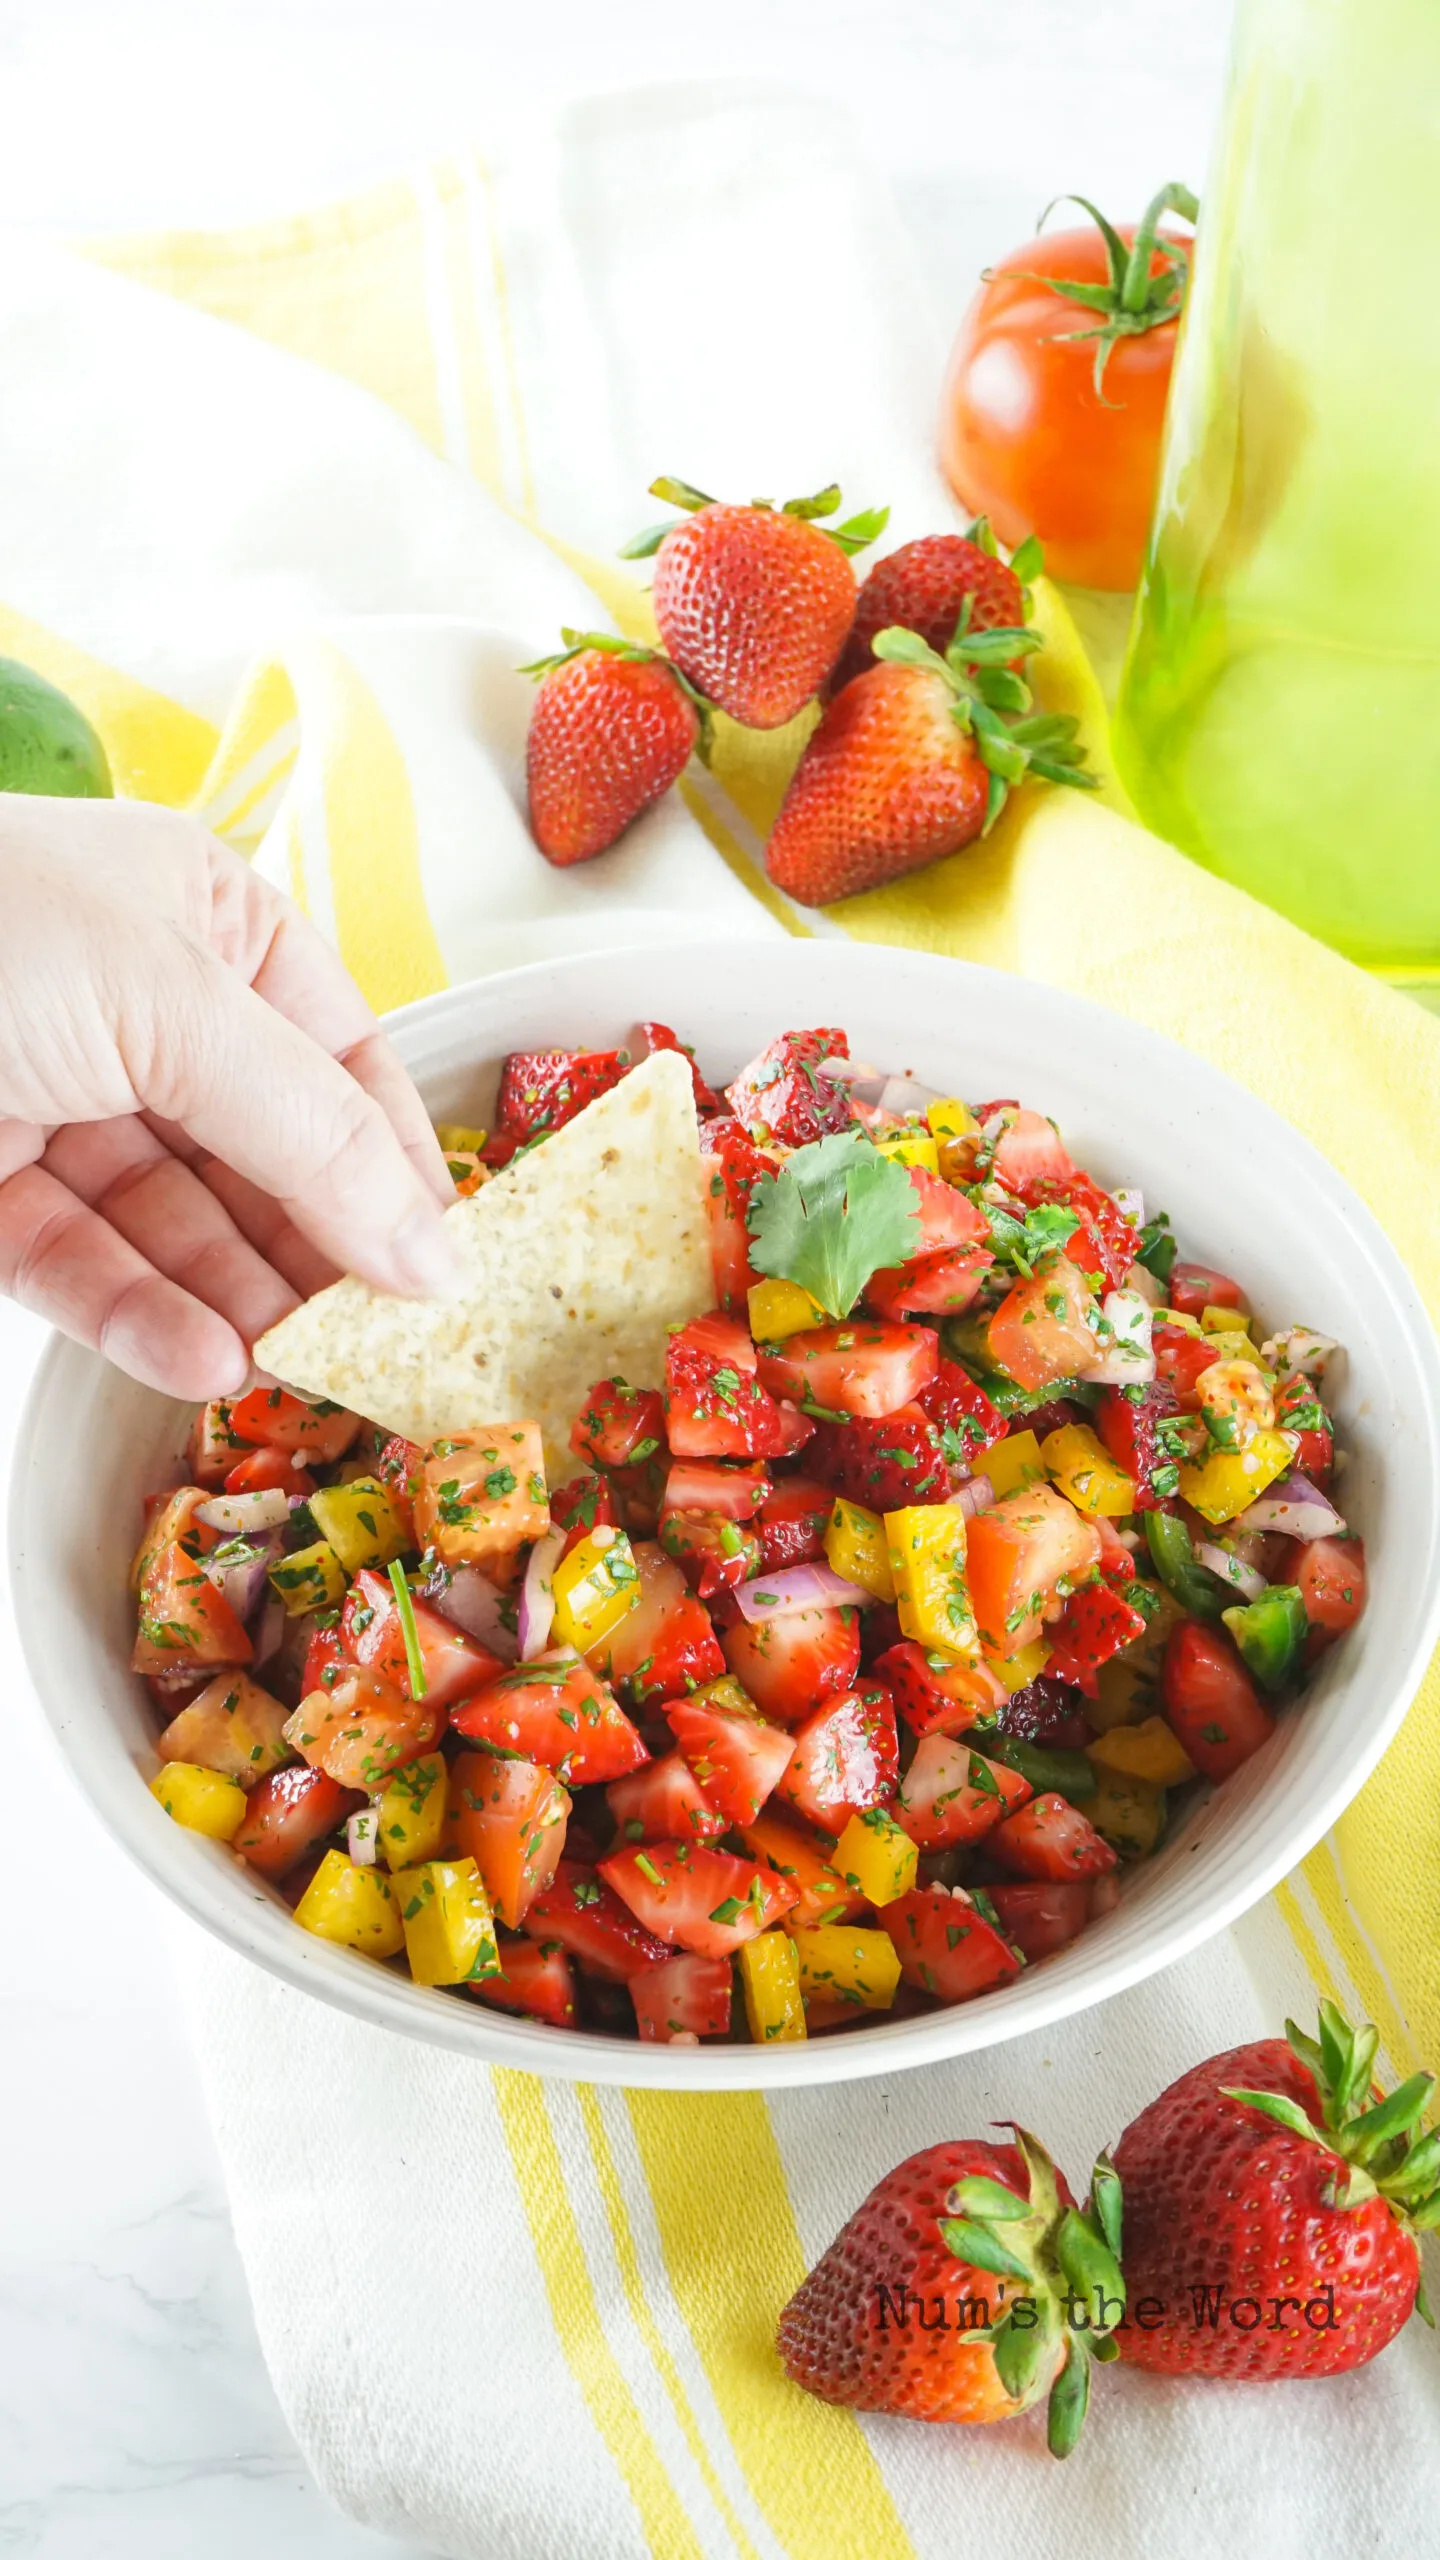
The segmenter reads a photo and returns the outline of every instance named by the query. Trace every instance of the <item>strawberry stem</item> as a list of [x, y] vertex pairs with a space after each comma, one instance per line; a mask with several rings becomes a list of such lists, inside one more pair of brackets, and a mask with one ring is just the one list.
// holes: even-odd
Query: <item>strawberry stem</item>
[[[889, 508], [867, 509], [838, 525], [816, 522], [816, 527], [851, 557], [876, 540], [889, 522]], [[648, 493], [685, 512], [694, 513], [720, 502], [687, 482], [670, 475], [660, 475], [650, 484]], [[809, 523], [837, 514], [843, 499], [839, 483], [828, 484], [814, 495], [786, 500], [778, 511]], [[618, 556], [626, 560], [653, 557], [674, 525], [667, 521], [645, 529], [621, 547]], [[774, 502], [766, 498], [753, 498], [746, 503], [760, 513], [775, 513]]]
[[[1312, 2038], [1287, 2019], [1286, 2036], [1290, 2049], [1312, 2079], [1320, 2102], [1320, 2124], [1292, 2099], [1277, 2092], [1228, 2088], [1222, 2094], [1278, 2123], [1295, 2136], [1330, 2153], [1335, 2163], [1325, 2197], [1338, 2211], [1350, 2211], [1379, 2194], [1397, 2220], [1414, 2233], [1440, 2228], [1440, 2130], [1418, 2134], [1419, 2123], [1436, 2090], [1434, 2074], [1415, 2073], [1384, 2098], [1373, 2097], [1373, 2071], [1379, 2043], [1378, 2031], [1369, 2023], [1357, 2030], [1328, 1998], [1320, 2003], [1318, 2036]], [[1417, 2301], [1423, 2318], [1429, 2310]]]

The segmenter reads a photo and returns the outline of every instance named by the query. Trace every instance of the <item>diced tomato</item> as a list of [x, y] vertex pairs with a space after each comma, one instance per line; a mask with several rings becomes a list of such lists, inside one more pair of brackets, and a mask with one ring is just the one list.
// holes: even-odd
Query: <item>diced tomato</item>
[[274, 1881], [289, 1872], [299, 1860], [367, 1801], [363, 1793], [340, 1784], [323, 1769], [301, 1763], [270, 1772], [250, 1793], [243, 1822], [231, 1845], [256, 1870]]
[[1091, 1918], [1092, 1886], [1087, 1882], [1030, 1882], [990, 1886], [987, 1891], [1005, 1932], [1027, 1961], [1032, 1963], [1063, 1948], [1081, 1934]]
[[1175, 1409], [1182, 1411], [1196, 1411], [1199, 1403], [1196, 1382], [1205, 1369], [1214, 1364], [1215, 1354], [1211, 1337], [1200, 1338], [1158, 1319], [1152, 1329], [1152, 1342], [1157, 1368], [1157, 1383], [1168, 1385], [1175, 1400]]
[[1171, 1631], [1162, 1661], [1161, 1684], [1163, 1714], [1199, 1772], [1214, 1781], [1227, 1778], [1274, 1732], [1274, 1722], [1227, 1631], [1184, 1618]]
[[671, 1028], [657, 1022], [644, 1021], [638, 1026], [643, 1048], [636, 1044], [636, 1064], [645, 1056], [663, 1052], [679, 1053], [685, 1056], [690, 1066], [694, 1099], [697, 1113], [704, 1115], [713, 1114], [720, 1109], [719, 1098], [703, 1077], [695, 1061], [694, 1052], [690, 1044], [682, 1042]]
[[1248, 1301], [1239, 1283], [1227, 1274], [1198, 1263], [1178, 1260], [1172, 1266], [1168, 1281], [1170, 1304], [1179, 1311], [1198, 1318], [1206, 1304], [1248, 1311]]
[[582, 1475], [555, 1489], [550, 1496], [551, 1523], [554, 1528], [564, 1528], [566, 1533], [562, 1556], [567, 1555], [597, 1526], [620, 1527], [620, 1523], [613, 1494], [609, 1485], [595, 1475]]
[[279, 1490], [298, 1497], [306, 1497], [316, 1489], [316, 1478], [299, 1462], [294, 1454], [278, 1447], [263, 1447], [250, 1451], [223, 1479], [226, 1494]]
[[539, 1943], [558, 1942], [585, 1972], [610, 1981], [627, 1982], [634, 1973], [667, 1960], [669, 1947], [641, 1924], [595, 1869], [562, 1857], [551, 1882], [531, 1901], [523, 1922], [525, 1933]]
[[881, 1909], [879, 1919], [898, 1954], [903, 1980], [948, 2004], [972, 1998], [1019, 1972], [1021, 1959], [965, 1892], [933, 1885], [913, 1889]]
[[782, 1343], [760, 1348], [758, 1376], [771, 1393], [826, 1412], [861, 1418], [883, 1418], [914, 1402], [935, 1373], [938, 1357], [935, 1333], [930, 1327], [851, 1319], [848, 1323], [798, 1332]]
[[497, 1932], [501, 1971], [480, 1983], [466, 1983], [460, 1987], [488, 2005], [559, 2028], [575, 2028], [577, 2021], [575, 1986], [571, 1960], [558, 1943], [541, 1944], [503, 1932]]
[[1050, 1648], [1049, 1672], [1055, 1679], [1072, 1683], [1090, 1697], [1098, 1697], [1098, 1668], [1146, 1631], [1147, 1617], [1104, 1580], [1084, 1585], [1070, 1596], [1059, 1619], [1046, 1626], [1046, 1640]]
[[254, 1389], [230, 1405], [230, 1427], [238, 1439], [254, 1446], [285, 1449], [328, 1465], [345, 1455], [361, 1429], [361, 1417], [324, 1399], [305, 1401], [279, 1386]]
[[724, 1119], [710, 1123], [705, 1132], [706, 1150], [702, 1165], [716, 1295], [721, 1307], [738, 1316], [745, 1313], [748, 1288], [762, 1277], [750, 1263], [747, 1217], [752, 1186], [760, 1174], [774, 1174], [777, 1161], [756, 1147], [738, 1120]]
[[860, 1635], [857, 1610], [847, 1607], [828, 1607], [794, 1611], [754, 1625], [743, 1622], [726, 1629], [723, 1639], [724, 1662], [765, 1714], [779, 1723], [792, 1724], [811, 1713], [817, 1705], [852, 1688], [859, 1667]]
[[558, 1653], [505, 1670], [485, 1688], [452, 1708], [452, 1730], [492, 1749], [512, 1752], [551, 1769], [570, 1786], [607, 1783], [645, 1765], [649, 1757], [642, 1739], [606, 1684], [577, 1653]]
[[373, 1670], [349, 1664], [334, 1683], [304, 1697], [285, 1727], [286, 1738], [311, 1766], [321, 1767], [342, 1785], [373, 1793], [384, 1787], [396, 1768], [432, 1749], [443, 1725], [443, 1710], [428, 1699], [418, 1703]]
[[1075, 1584], [1093, 1572], [1099, 1561], [1100, 1543], [1095, 1529], [1052, 1487], [1034, 1484], [1005, 1496], [967, 1523], [967, 1583], [983, 1641], [990, 1652], [1003, 1660], [1024, 1649], [1039, 1633], [1044, 1610], [1063, 1578]]
[[657, 1545], [642, 1539], [632, 1549], [640, 1579], [641, 1599], [595, 1651], [595, 1662], [606, 1678], [623, 1687], [631, 1703], [640, 1709], [683, 1695], [723, 1675], [726, 1664], [705, 1607], [688, 1586], [678, 1566]]
[[1334, 1428], [1312, 1380], [1298, 1372], [1284, 1381], [1276, 1393], [1276, 1428], [1297, 1432], [1299, 1442], [1294, 1461], [1295, 1470], [1323, 1488], [1334, 1469]]
[[606, 1800], [617, 1824], [619, 1841], [626, 1844], [664, 1838], [706, 1841], [720, 1837], [728, 1823], [708, 1799], [682, 1752], [676, 1748], [607, 1787]]
[[893, 1700], [885, 1683], [872, 1679], [817, 1708], [796, 1730], [794, 1757], [780, 1779], [777, 1792], [801, 1818], [838, 1837], [851, 1816], [893, 1800], [898, 1772], [898, 1741]]
[[665, 1511], [689, 1511], [717, 1514], [735, 1521], [748, 1521], [763, 1508], [772, 1483], [764, 1462], [722, 1464], [682, 1458], [670, 1466], [665, 1489]]
[[945, 1500], [950, 1487], [950, 1469], [941, 1451], [938, 1433], [919, 1403], [880, 1419], [817, 1424], [808, 1462], [816, 1476], [848, 1499], [878, 1513]]
[[554, 1050], [513, 1053], [504, 1061], [496, 1108], [497, 1126], [525, 1144], [564, 1125], [591, 1102], [619, 1082], [627, 1068], [618, 1051], [569, 1052]]
[[1151, 1382], [1131, 1387], [1102, 1387], [1095, 1422], [1101, 1441], [1117, 1464], [1130, 1476], [1136, 1487], [1136, 1512], [1157, 1508], [1174, 1493], [1175, 1479], [1173, 1464], [1160, 1445], [1158, 1425], [1178, 1411], [1176, 1390], [1170, 1375], [1160, 1374]]
[[940, 1316], [961, 1313], [972, 1301], [995, 1257], [981, 1245], [968, 1244], [954, 1250], [922, 1255], [896, 1271], [874, 1273], [865, 1291], [866, 1301], [880, 1316], [889, 1318], [922, 1313]]
[[740, 1832], [749, 1856], [771, 1867], [795, 1886], [798, 1896], [790, 1916], [797, 1926], [810, 1926], [853, 1919], [869, 1907], [858, 1887], [840, 1875], [834, 1864], [835, 1840], [829, 1835], [801, 1825], [789, 1814], [768, 1807]]
[[774, 1399], [756, 1377], [756, 1349], [746, 1329], [735, 1319], [717, 1313], [695, 1320], [670, 1337], [666, 1354], [665, 1427], [671, 1448], [677, 1457], [747, 1459], [779, 1453], [786, 1437]]
[[167, 1723], [182, 1707], [208, 1687], [214, 1675], [208, 1668], [192, 1672], [172, 1672], [144, 1675], [146, 1688]]
[[563, 1851], [571, 1801], [568, 1791], [550, 1770], [534, 1763], [480, 1749], [460, 1754], [450, 1767], [446, 1854], [474, 1857], [496, 1915], [510, 1928], [519, 1928], [533, 1900], [551, 1881]]
[[724, 2036], [729, 2034], [732, 1992], [732, 1970], [729, 1958], [684, 1954], [632, 1976], [629, 1983], [641, 2041], [670, 2042], [682, 2037]]
[[983, 1661], [973, 1666], [930, 1653], [918, 1643], [904, 1639], [878, 1655], [873, 1668], [889, 1684], [898, 1711], [917, 1738], [933, 1734], [953, 1736], [967, 1730], [981, 1715], [988, 1715], [1005, 1704], [1007, 1692], [995, 1672]]
[[197, 1414], [191, 1429], [187, 1450], [187, 1468], [196, 1483], [211, 1490], [218, 1489], [250, 1443], [235, 1431], [232, 1420], [232, 1408], [229, 1400], [214, 1400], [204, 1405]]
[[251, 1639], [219, 1589], [208, 1578], [182, 1544], [173, 1543], [159, 1550], [147, 1567], [139, 1599], [138, 1627], [131, 1658], [131, 1669], [145, 1676], [182, 1669], [245, 1667], [253, 1658]]
[[[368, 1567], [358, 1573], [341, 1609], [341, 1644], [349, 1660], [376, 1670], [409, 1697], [411, 1688], [407, 1654], [395, 1594], [387, 1577]], [[443, 1708], [471, 1696], [495, 1679], [506, 1667], [477, 1640], [412, 1595], [415, 1632], [425, 1674], [424, 1701], [428, 1707]]]
[[1290, 1577], [1300, 1592], [1312, 1631], [1320, 1630], [1328, 1643], [1347, 1631], [1362, 1614], [1367, 1594], [1367, 1569], [1363, 1542], [1356, 1536], [1293, 1543], [1294, 1562]]
[[665, 1711], [677, 1743], [709, 1801], [732, 1825], [752, 1822], [788, 1768], [796, 1750], [795, 1737], [783, 1727], [769, 1722], [757, 1709], [698, 1698], [673, 1701]]
[[1014, 1284], [991, 1319], [986, 1336], [990, 1357], [999, 1368], [1027, 1392], [1038, 1392], [1075, 1376], [1095, 1362], [1098, 1345], [1086, 1319], [1093, 1302], [1083, 1274], [1062, 1252]]
[[703, 1956], [726, 1957], [793, 1907], [799, 1896], [796, 1886], [773, 1870], [729, 1853], [691, 1843], [658, 1842], [617, 1852], [601, 1862], [600, 1873], [647, 1928], [666, 1941]]
[[207, 1487], [188, 1485], [145, 1499], [145, 1528], [130, 1567], [130, 1588], [139, 1595], [161, 1554], [176, 1544], [195, 1559], [217, 1545], [220, 1533], [195, 1520], [196, 1508], [210, 1498]]
[[900, 1785], [894, 1808], [895, 1819], [922, 1851], [931, 1853], [970, 1843], [984, 1836], [1031, 1795], [1030, 1783], [1003, 1763], [991, 1761], [965, 1743], [934, 1732], [921, 1741]]
[[960, 1365], [941, 1356], [933, 1379], [922, 1389], [918, 1401], [936, 1427], [947, 1463], [958, 1473], [970, 1473], [983, 1452], [1008, 1434], [1009, 1420]]
[[808, 1475], [797, 1474], [776, 1479], [766, 1497], [757, 1524], [760, 1545], [760, 1569], [776, 1572], [803, 1562], [815, 1561], [824, 1555], [824, 1533], [832, 1510], [831, 1489]]
[[1056, 1792], [1037, 1795], [1003, 1821], [987, 1836], [987, 1855], [1017, 1874], [1043, 1881], [1064, 1881], [1101, 1875], [1117, 1866], [1117, 1852], [1094, 1828], [1085, 1815]]
[[622, 1467], [655, 1454], [663, 1446], [664, 1420], [662, 1401], [658, 1391], [631, 1388], [622, 1378], [608, 1378], [592, 1387], [570, 1433], [569, 1445], [576, 1454], [593, 1466]]
[[1063, 1179], [1043, 1178], [1021, 1185], [1021, 1196], [1029, 1208], [1050, 1204], [1071, 1208], [1081, 1223], [1065, 1243], [1066, 1256], [1081, 1270], [1101, 1276], [1110, 1289], [1123, 1285], [1136, 1258], [1142, 1238], [1112, 1196], [1083, 1171], [1074, 1171]]
[[351, 1658], [345, 1652], [338, 1620], [330, 1625], [312, 1627], [301, 1673], [300, 1696], [307, 1696], [319, 1690], [332, 1688]]
[[1024, 1197], [1027, 1187], [1042, 1180], [1065, 1181], [1076, 1169], [1052, 1121], [1029, 1109], [992, 1106], [1006, 1109], [1007, 1123], [994, 1144], [992, 1166], [995, 1179], [1011, 1191]]
[[659, 1524], [659, 1540], [667, 1555], [677, 1562], [691, 1585], [703, 1600], [713, 1599], [719, 1592], [736, 1589], [758, 1571], [761, 1557], [760, 1539], [752, 1529], [742, 1529], [733, 1518], [713, 1513], [683, 1510], [663, 1512]]
[[854, 1124], [845, 1084], [820, 1077], [815, 1070], [828, 1058], [849, 1059], [848, 1036], [840, 1029], [786, 1031], [770, 1042], [726, 1089], [726, 1099], [735, 1115], [753, 1137], [776, 1139], [789, 1148], [799, 1148], [827, 1134], [844, 1131]]

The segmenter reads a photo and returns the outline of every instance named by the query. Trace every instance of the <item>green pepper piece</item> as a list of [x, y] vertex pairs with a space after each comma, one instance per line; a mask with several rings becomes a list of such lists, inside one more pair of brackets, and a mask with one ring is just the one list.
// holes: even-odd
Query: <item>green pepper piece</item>
[[1215, 1581], [1197, 1559], [1188, 1529], [1178, 1515], [1151, 1509], [1144, 1515], [1147, 1539], [1152, 1559], [1161, 1580], [1190, 1615], [1207, 1620], [1220, 1619], [1223, 1609], [1222, 1595]]
[[999, 1735], [984, 1741], [986, 1755], [1007, 1765], [1027, 1780], [1035, 1793], [1058, 1793], [1074, 1803], [1094, 1795], [1097, 1787], [1096, 1770], [1084, 1751], [1068, 1749], [1047, 1749], [1020, 1739]]
[[1270, 1586], [1253, 1603], [1224, 1609], [1223, 1620], [1234, 1639], [1246, 1667], [1265, 1690], [1275, 1693], [1285, 1685], [1294, 1670], [1309, 1625], [1300, 1591], [1294, 1586]]
[[1167, 1284], [1177, 1255], [1177, 1240], [1170, 1230], [1168, 1217], [1161, 1211], [1141, 1228], [1142, 1241], [1137, 1258], [1162, 1285]]

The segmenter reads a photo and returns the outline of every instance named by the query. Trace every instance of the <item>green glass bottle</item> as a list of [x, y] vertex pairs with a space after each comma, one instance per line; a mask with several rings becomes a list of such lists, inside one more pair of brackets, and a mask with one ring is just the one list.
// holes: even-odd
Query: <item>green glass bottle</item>
[[1440, 167], [1440, 0], [1239, 0], [1228, 100], [1200, 222], [1192, 290], [1172, 387], [1157, 514], [1116, 709], [1116, 761], [1143, 819], [1197, 859], [1374, 970], [1440, 1006], [1440, 302], [1432, 276], [1435, 180]]

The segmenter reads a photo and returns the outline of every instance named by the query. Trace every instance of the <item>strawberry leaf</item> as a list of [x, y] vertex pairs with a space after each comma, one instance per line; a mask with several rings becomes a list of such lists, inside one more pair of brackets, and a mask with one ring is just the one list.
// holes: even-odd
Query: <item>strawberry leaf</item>
[[921, 1249], [922, 1233], [917, 1196], [906, 1168], [887, 1157], [862, 1135], [838, 1132], [794, 1152], [774, 1175], [760, 1175], [752, 1189], [748, 1217], [753, 1268], [804, 1287], [830, 1317], [847, 1317], [873, 1273], [902, 1265]]

